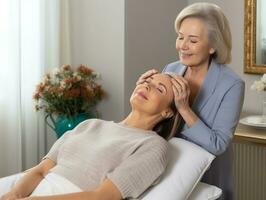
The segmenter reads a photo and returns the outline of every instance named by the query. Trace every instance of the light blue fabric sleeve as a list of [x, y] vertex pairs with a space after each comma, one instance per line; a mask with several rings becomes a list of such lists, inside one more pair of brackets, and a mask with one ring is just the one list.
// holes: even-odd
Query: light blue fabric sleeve
[[244, 81], [239, 80], [230, 88], [224, 96], [216, 115], [213, 126], [209, 127], [200, 119], [191, 127], [184, 130], [182, 133], [188, 139], [201, 146], [210, 152], [215, 155], [219, 155], [223, 153], [226, 149], [231, 141], [236, 127], [237, 126], [244, 99]]

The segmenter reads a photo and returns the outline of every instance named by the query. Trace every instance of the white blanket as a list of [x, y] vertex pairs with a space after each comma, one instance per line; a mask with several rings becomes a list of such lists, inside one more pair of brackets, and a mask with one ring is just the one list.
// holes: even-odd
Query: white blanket
[[17, 174], [9, 176], [2, 178], [0, 178], [0, 197], [6, 193], [10, 191], [10, 190], [16, 183], [24, 174], [22, 173], [18, 173], [20, 174]]
[[[32, 193], [31, 196], [44, 196], [60, 194], [72, 193], [77, 192], [81, 192], [82, 190], [77, 186], [72, 183], [63, 177], [60, 176], [54, 173], [49, 173], [40, 183]], [[0, 179], [0, 196], [1, 196], [9, 191], [23, 175], [24, 174], [17, 174], [15, 175]]]
[[49, 173], [49, 174], [45, 176], [45, 177], [36, 188], [31, 195], [32, 196], [43, 196], [60, 194], [64, 194], [77, 192], [81, 192], [82, 190], [77, 186], [72, 183], [63, 177], [58, 175], [54, 173]]
[[[81, 192], [81, 189], [66, 179], [58, 175], [53, 173], [49, 173], [40, 183], [30, 196], [44, 196], [60, 194], [72, 193], [77, 192]], [[202, 183], [199, 183], [198, 187], [194, 190], [190, 198], [188, 199], [198, 200], [217, 199], [221, 194], [222, 193], [220, 189], [214, 186]], [[0, 178], [0, 197], [9, 191], [24, 174], [20, 173], [21, 174], [17, 174], [3, 178]], [[152, 197], [148, 198], [146, 197], [147, 200], [156, 200]], [[167, 196], [165, 196], [164, 200], [168, 200]], [[178, 199], [178, 197], [175, 198]]]

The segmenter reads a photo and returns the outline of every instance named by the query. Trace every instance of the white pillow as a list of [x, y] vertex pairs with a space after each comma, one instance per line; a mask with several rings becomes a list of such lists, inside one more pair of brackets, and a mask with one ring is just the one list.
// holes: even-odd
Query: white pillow
[[199, 182], [196, 187], [193, 191], [191, 195], [189, 196], [188, 200], [213, 200], [217, 199], [221, 196], [222, 192], [223, 191], [219, 188], [215, 186], [211, 185], [201, 182]]
[[169, 148], [169, 162], [165, 172], [161, 178], [160, 182], [156, 185], [148, 190], [143, 196], [143, 200], [183, 200], [187, 199], [205, 172], [209, 167], [215, 156], [205, 150], [199, 146], [183, 139], [179, 138], [173, 138], [168, 142], [170, 143]]

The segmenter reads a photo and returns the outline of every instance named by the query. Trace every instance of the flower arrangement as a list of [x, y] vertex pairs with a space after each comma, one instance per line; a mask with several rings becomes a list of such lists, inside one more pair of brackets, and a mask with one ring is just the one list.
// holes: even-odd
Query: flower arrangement
[[262, 79], [258, 80], [254, 81], [254, 82], [251, 86], [252, 91], [253, 90], [260, 91], [266, 91], [266, 74], [265, 74], [260, 78]]
[[99, 75], [89, 68], [83, 65], [81, 65], [75, 69], [73, 69], [68, 65], [64, 65], [61, 67], [55, 68], [53, 71], [45, 75], [43, 81], [37, 85], [36, 90], [33, 97], [36, 103], [35, 107], [36, 111], [43, 110], [48, 114], [55, 114], [59, 116], [63, 116], [69, 118], [73, 118], [79, 114], [84, 113], [91, 111], [95, 108], [96, 104], [104, 98], [105, 93], [101, 86], [95, 82], [99, 79]]

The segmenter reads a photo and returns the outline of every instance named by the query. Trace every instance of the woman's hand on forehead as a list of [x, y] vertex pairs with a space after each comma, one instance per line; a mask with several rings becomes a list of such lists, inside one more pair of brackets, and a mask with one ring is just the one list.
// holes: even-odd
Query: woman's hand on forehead
[[159, 73], [156, 69], [152, 69], [148, 71], [141, 75], [136, 83], [136, 85], [143, 84], [141, 83], [145, 82], [146, 79], [154, 75], [154, 74], [158, 74]]

